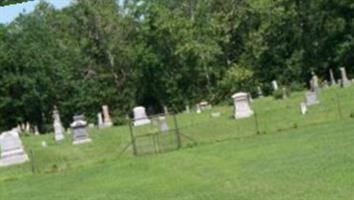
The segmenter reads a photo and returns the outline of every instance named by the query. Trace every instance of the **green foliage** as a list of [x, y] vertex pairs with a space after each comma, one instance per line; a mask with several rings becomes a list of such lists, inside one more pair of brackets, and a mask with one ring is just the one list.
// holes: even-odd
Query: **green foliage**
[[51, 114], [54, 104], [59, 107], [64, 124], [68, 126], [74, 114], [85, 114], [91, 122], [95, 122], [96, 114], [104, 103], [109, 106], [115, 123], [120, 125], [135, 105], [144, 105], [150, 113], [162, 112], [162, 106], [167, 105], [171, 110], [180, 111], [187, 104], [191, 105], [204, 100], [216, 103], [224, 101], [234, 92], [244, 91], [255, 93], [255, 85], [261, 85], [265, 95], [273, 94], [269, 83], [275, 79], [294, 90], [302, 90], [309, 79], [312, 70], [322, 79], [328, 79], [328, 68], [335, 69], [335, 75], [339, 77], [338, 66], [346, 66], [350, 78], [354, 73], [354, 55], [352, 51], [354, 47], [354, 6], [350, 0], [341, 1], [321, 0], [308, 1], [302, 0], [293, 1], [285, 0], [240, 0], [234, 1], [212, 0], [191, 1], [187, 0], [174, 1], [152, 0], [147, 1], [135, 0], [125, 0], [121, 6], [114, 0], [77, 0], [64, 10], [57, 10], [45, 1], [41, 2], [32, 13], [22, 14], [14, 21], [8, 25], [0, 25], [0, 130], [9, 129], [19, 123], [28, 121], [39, 126], [44, 131], [44, 126], [52, 123]]

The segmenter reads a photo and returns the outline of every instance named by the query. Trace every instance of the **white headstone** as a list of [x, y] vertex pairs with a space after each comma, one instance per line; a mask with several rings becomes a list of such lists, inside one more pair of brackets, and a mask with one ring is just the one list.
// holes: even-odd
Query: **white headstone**
[[346, 71], [344, 67], [342, 67], [340, 68], [341, 76], [341, 85], [342, 87], [346, 87], [350, 85], [350, 81], [348, 79]]
[[30, 123], [28, 122], [26, 122], [25, 128], [25, 132], [28, 133], [30, 132]]
[[257, 89], [258, 97], [261, 98], [263, 97], [263, 92], [260, 86], [258, 86]]
[[81, 116], [74, 116], [74, 121], [71, 125], [73, 139], [73, 143], [74, 145], [87, 143], [92, 141], [89, 137], [87, 130], [87, 123], [84, 119], [84, 116], [80, 115]]
[[336, 82], [333, 71], [331, 68], [329, 71], [330, 72], [330, 76], [331, 86], [336, 85]]
[[136, 107], [133, 109], [134, 117], [134, 126], [140, 126], [144, 125], [152, 123], [151, 122], [151, 121], [147, 116], [145, 108], [142, 106], [138, 106], [140, 107]]
[[319, 83], [317, 75], [313, 72], [312, 73], [312, 78], [310, 82], [311, 87], [311, 91], [314, 92], [318, 92], [319, 88]]
[[163, 106], [165, 116], [166, 115], [170, 114], [169, 113], [168, 107], [167, 106]]
[[99, 113], [97, 115], [97, 119], [98, 121], [97, 122], [98, 128], [104, 128], [103, 120], [102, 115], [103, 114]]
[[159, 124], [159, 128], [160, 132], [165, 132], [169, 131], [169, 128], [165, 117], [164, 116], [160, 116], [158, 119]]
[[103, 123], [105, 127], [111, 127], [113, 124], [111, 118], [109, 114], [109, 109], [107, 105], [106, 105], [102, 106], [102, 107]]
[[273, 90], [276, 91], [279, 89], [278, 84], [276, 80], [275, 80], [273, 81], [272, 82]]
[[202, 112], [202, 111], [199, 104], [197, 104], [196, 107], [196, 112], [197, 114], [201, 114]]
[[288, 98], [287, 91], [285, 87], [283, 87], [282, 90], [282, 97], [283, 99], [287, 99]]
[[7, 166], [24, 163], [25, 162], [29, 160], [27, 155], [24, 150], [21, 140], [17, 131], [15, 130], [10, 130], [12, 131], [5, 132], [0, 135], [0, 143], [1, 151], [0, 162], [0, 166]]
[[307, 107], [306, 103], [302, 102], [300, 105], [301, 114], [304, 115], [307, 113]]
[[38, 126], [35, 126], [34, 129], [34, 135], [36, 136], [40, 135], [38, 128]]
[[316, 92], [306, 92], [305, 96], [306, 104], [307, 106], [311, 106], [319, 103], [318, 99], [317, 94]]
[[190, 113], [190, 109], [189, 105], [186, 105], [186, 106], [185, 110], [186, 109], [185, 111], [188, 115]]
[[61, 122], [59, 112], [56, 107], [54, 107], [53, 114], [54, 124], [53, 122], [54, 132], [54, 137], [55, 141], [59, 142], [60, 141], [64, 139], [64, 129]]
[[249, 102], [249, 98], [247, 93], [237, 93], [232, 96], [232, 97], [234, 101], [234, 115], [235, 119], [247, 118], [253, 115], [254, 113], [250, 107]]

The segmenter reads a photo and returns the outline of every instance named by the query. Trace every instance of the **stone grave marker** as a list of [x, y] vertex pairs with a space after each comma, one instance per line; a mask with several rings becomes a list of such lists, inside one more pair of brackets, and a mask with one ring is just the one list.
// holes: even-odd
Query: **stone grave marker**
[[74, 121], [70, 126], [71, 126], [73, 139], [73, 143], [74, 145], [87, 143], [92, 141], [89, 137], [87, 129], [87, 122], [85, 121], [85, 117], [82, 115], [78, 115], [80, 116], [75, 116], [73, 117]]
[[151, 122], [151, 121], [147, 116], [145, 107], [141, 106], [137, 107], [136, 106], [133, 110], [134, 116], [134, 126], [140, 126], [144, 125], [152, 123]]
[[346, 87], [350, 85], [350, 81], [349, 81], [347, 76], [346, 69], [343, 67], [340, 68], [341, 76], [341, 85], [342, 87]]
[[199, 104], [197, 104], [196, 107], [196, 112], [197, 114], [201, 114], [202, 112], [202, 111]]
[[334, 74], [332, 69], [329, 70], [330, 76], [331, 87], [332, 86], [333, 86], [337, 84], [335, 79]]
[[240, 92], [242, 93], [237, 93], [232, 96], [232, 98], [234, 101], [234, 115], [235, 119], [238, 119], [247, 118], [253, 115], [254, 113], [250, 107], [249, 102], [249, 98], [247, 93], [244, 93]]
[[113, 124], [109, 113], [109, 109], [107, 105], [103, 105], [102, 108], [103, 123], [105, 127], [111, 127]]
[[278, 84], [276, 80], [273, 80], [272, 82], [273, 90], [276, 91], [279, 89]]
[[263, 96], [263, 92], [260, 86], [258, 86], [257, 89], [257, 93], [259, 98], [262, 98]]
[[24, 163], [25, 162], [29, 160], [27, 155], [24, 150], [21, 140], [18, 133], [14, 128], [13, 130], [6, 132], [2, 133], [0, 136], [0, 147], [1, 151], [0, 162], [0, 166], [7, 166]]
[[300, 105], [300, 110], [302, 115], [305, 115], [307, 112], [307, 107], [306, 103], [302, 102]]
[[306, 92], [305, 97], [307, 107], [308, 106], [310, 106], [315, 105], [319, 103], [318, 99], [317, 94], [316, 92]]
[[102, 115], [100, 112], [97, 114], [97, 121], [98, 119], [97, 124], [98, 128], [101, 128], [99, 129], [104, 128], [103, 120]]
[[65, 138], [64, 133], [64, 129], [62, 125], [59, 112], [56, 106], [54, 106], [53, 115], [54, 124], [53, 122], [54, 132], [54, 138], [56, 142], [58, 142], [64, 139]]
[[159, 116], [158, 119], [159, 128], [160, 132], [165, 132], [169, 131], [169, 128], [165, 117], [163, 116]]

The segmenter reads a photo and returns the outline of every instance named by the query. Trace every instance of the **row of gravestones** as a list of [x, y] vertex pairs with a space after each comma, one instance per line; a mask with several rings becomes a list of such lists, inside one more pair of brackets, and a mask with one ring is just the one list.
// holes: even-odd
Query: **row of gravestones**
[[[7, 166], [15, 164], [19, 164], [28, 161], [28, 157], [24, 150], [21, 140], [18, 133], [18, 129], [17, 128], [10, 131], [2, 133], [0, 137], [0, 147], [1, 151], [0, 158], [0, 166]], [[232, 97], [234, 101], [234, 118], [237, 119], [247, 118], [253, 115], [254, 113], [250, 106], [249, 102], [251, 101], [250, 94], [241, 92], [233, 95]], [[88, 125], [83, 116], [74, 116], [74, 122], [70, 125], [72, 130], [73, 141], [73, 145], [87, 143], [92, 141], [89, 137], [87, 130]], [[317, 96], [319, 89], [318, 79], [314, 72], [310, 82], [311, 90], [305, 94], [305, 98], [306, 102], [300, 104], [301, 112], [302, 114], [306, 114], [307, 110], [307, 106], [311, 106], [319, 103]], [[151, 120], [147, 116], [145, 108], [141, 106], [133, 108], [134, 118], [133, 125], [136, 126], [151, 124]], [[64, 129], [61, 122], [59, 113], [57, 108], [54, 107], [53, 115], [54, 123], [53, 122], [54, 130], [54, 137], [56, 141], [60, 141], [64, 139]], [[103, 112], [98, 114], [98, 127], [108, 127], [113, 125], [109, 114], [108, 106], [103, 106], [102, 108]], [[165, 117], [158, 117], [158, 122], [160, 125], [160, 131], [164, 132], [168, 130], [168, 126]], [[344, 68], [341, 68], [341, 76], [342, 74], [341, 84], [343, 87], [347, 86], [351, 83], [348, 79]], [[209, 109], [212, 107], [205, 100], [197, 105], [197, 113], [199, 113], [205, 109]], [[279, 89], [276, 81], [272, 81], [274, 91]], [[333, 73], [330, 70], [331, 84], [335, 84]], [[260, 96], [262, 95], [260, 88], [258, 88]], [[189, 113], [189, 106], [185, 108]], [[168, 112], [166, 107], [164, 112]]]
[[[10, 131], [4, 132], [0, 135], [0, 166], [7, 166], [24, 163], [29, 160], [27, 155], [24, 149], [21, 139], [20, 139], [18, 130], [19, 129], [15, 128]], [[87, 143], [92, 141], [88, 134], [88, 124], [85, 120], [83, 114], [78, 116], [74, 116], [74, 122], [70, 125], [72, 132], [72, 136], [74, 146], [75, 145]], [[64, 133], [65, 132], [61, 122], [59, 113], [58, 109], [54, 107], [53, 115], [54, 123], [53, 122], [54, 130], [54, 138], [57, 142], [61, 141], [65, 138]], [[140, 106], [133, 109], [134, 115], [134, 126], [140, 126], [145, 125], [153, 123], [152, 122], [147, 115], [144, 107]], [[165, 116], [158, 117], [156, 122], [159, 126], [160, 132], [167, 132], [169, 129]], [[104, 127], [111, 126], [112, 124], [109, 115], [108, 106], [103, 106], [103, 115], [106, 120], [104, 122]], [[41, 144], [46, 147], [46, 144]]]

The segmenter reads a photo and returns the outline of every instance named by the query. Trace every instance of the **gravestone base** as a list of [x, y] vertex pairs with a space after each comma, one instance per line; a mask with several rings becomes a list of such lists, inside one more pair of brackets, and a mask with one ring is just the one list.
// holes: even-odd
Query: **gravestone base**
[[0, 160], [0, 167], [4, 167], [14, 165], [21, 164], [26, 162], [29, 161], [27, 154], [26, 154], [21, 150], [17, 151], [14, 151], [7, 153], [2, 154], [1, 156], [2, 158]]
[[140, 126], [144, 125], [151, 124], [151, 120], [149, 119], [142, 119], [134, 121], [134, 126]]
[[251, 117], [254, 113], [251, 111], [250, 112], [240, 113], [235, 114], [234, 117], [236, 119], [242, 119]]
[[64, 135], [60, 134], [61, 135], [57, 134], [55, 136], [55, 140], [56, 142], [60, 142], [60, 141], [64, 140]]
[[73, 140], [73, 145], [77, 145], [84, 144], [92, 142], [92, 139], [88, 138], [84, 139], [82, 139], [74, 141]]

